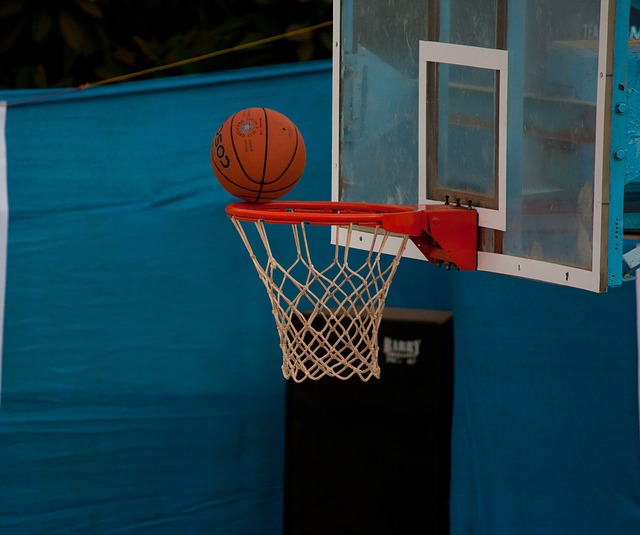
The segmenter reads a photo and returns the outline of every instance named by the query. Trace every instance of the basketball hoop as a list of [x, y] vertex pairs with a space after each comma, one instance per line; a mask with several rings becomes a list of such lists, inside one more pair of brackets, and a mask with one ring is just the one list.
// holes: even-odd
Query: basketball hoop
[[[240, 235], [269, 296], [279, 335], [283, 358], [282, 372], [285, 378], [300, 382], [306, 379], [316, 380], [326, 376], [345, 380], [357, 375], [364, 381], [381, 376], [378, 361], [378, 331], [388, 291], [403, 253], [410, 239], [432, 263], [465, 270], [476, 268], [477, 235], [477, 211], [468, 208], [438, 205], [417, 207], [361, 203], [329, 202], [273, 202], [260, 204], [239, 202], [227, 206], [226, 211]], [[334, 256], [327, 266], [317, 267], [313, 261], [311, 232], [314, 226], [334, 226], [336, 233]], [[275, 257], [275, 249], [285, 247], [281, 240], [269, 239], [266, 224], [289, 225], [292, 231], [290, 250]], [[367, 227], [371, 233], [371, 243], [367, 251], [363, 251], [364, 260], [360, 261], [356, 252], [349, 253], [355, 244], [355, 227]], [[252, 243], [262, 246], [259, 250]]]

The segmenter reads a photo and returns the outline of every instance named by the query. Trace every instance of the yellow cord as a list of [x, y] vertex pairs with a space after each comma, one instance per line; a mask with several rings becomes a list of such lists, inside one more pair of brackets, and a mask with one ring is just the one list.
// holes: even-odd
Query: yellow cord
[[264, 44], [298, 35], [332, 25], [332, 21], [328, 21], [311, 26], [295, 30], [282, 34], [221, 50], [165, 65], [150, 68], [140, 71], [103, 80], [97, 82], [87, 83], [79, 86], [79, 89], [85, 89], [127, 80], [147, 74], [157, 72], [200, 61], [225, 54]]

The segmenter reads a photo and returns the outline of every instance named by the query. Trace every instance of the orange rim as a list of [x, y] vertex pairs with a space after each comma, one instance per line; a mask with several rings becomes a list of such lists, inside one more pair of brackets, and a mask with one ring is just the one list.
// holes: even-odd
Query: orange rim
[[342, 225], [353, 224], [366, 226], [380, 225], [385, 214], [409, 213], [419, 211], [413, 206], [392, 205], [368, 203], [317, 201], [283, 201], [279, 202], [260, 203], [238, 202], [230, 204], [226, 207], [227, 216], [246, 221], [262, 221], [275, 224], [292, 224], [304, 222], [320, 225]]

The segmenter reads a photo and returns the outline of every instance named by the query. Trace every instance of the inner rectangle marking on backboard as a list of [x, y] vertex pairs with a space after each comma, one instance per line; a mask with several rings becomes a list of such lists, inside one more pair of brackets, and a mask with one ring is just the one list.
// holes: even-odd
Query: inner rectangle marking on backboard
[[[419, 202], [425, 204], [460, 203], [474, 207], [478, 211], [480, 227], [506, 231], [506, 183], [508, 51], [430, 41], [419, 41], [419, 130], [418, 134]], [[445, 96], [441, 94], [443, 86], [447, 92]]]

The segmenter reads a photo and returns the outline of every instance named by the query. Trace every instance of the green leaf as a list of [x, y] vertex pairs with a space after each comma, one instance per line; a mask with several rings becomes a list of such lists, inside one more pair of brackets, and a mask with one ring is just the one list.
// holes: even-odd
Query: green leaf
[[0, 18], [10, 16], [20, 12], [25, 8], [28, 3], [28, 0], [2, 0], [0, 3]]
[[135, 53], [120, 46], [118, 46], [111, 56], [118, 61], [132, 67], [135, 65], [135, 61], [136, 57]]
[[86, 35], [83, 27], [72, 17], [66, 11], [61, 11], [59, 15], [59, 24], [63, 39], [71, 49], [78, 53], [82, 51], [83, 47], [86, 43]]
[[331, 32], [329, 31], [323, 31], [321, 32], [320, 33], [320, 40], [324, 47], [324, 48], [327, 52], [332, 50], [333, 42], [333, 37]]
[[24, 21], [20, 21], [18, 24], [12, 25], [5, 21], [0, 28], [0, 54], [11, 50], [22, 34], [25, 26]]
[[133, 36], [132, 38], [135, 43], [145, 56], [146, 57], [151, 60], [155, 63], [158, 63], [158, 56], [156, 53], [154, 44], [147, 41], [138, 36]]
[[53, 15], [47, 10], [45, 11], [40, 11], [35, 13], [33, 24], [32, 22], [31, 32], [34, 39], [37, 43], [42, 43], [50, 33], [53, 27]]
[[33, 77], [35, 84], [38, 88], [46, 88], [48, 84], [47, 83], [47, 75], [44, 67], [42, 64], [38, 64], [34, 70]]
[[23, 88], [30, 88], [34, 87], [34, 79], [33, 81], [34, 68], [30, 65], [26, 65], [19, 68], [16, 77], [16, 86]]
[[104, 14], [101, 8], [96, 4], [94, 0], [74, 0], [75, 4], [83, 11], [92, 17], [102, 19]]

